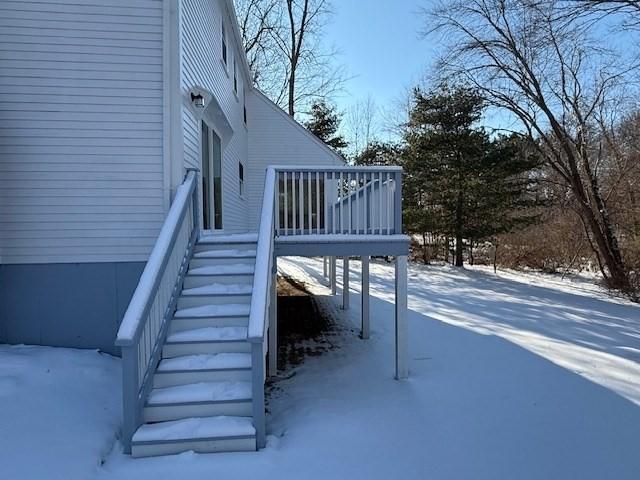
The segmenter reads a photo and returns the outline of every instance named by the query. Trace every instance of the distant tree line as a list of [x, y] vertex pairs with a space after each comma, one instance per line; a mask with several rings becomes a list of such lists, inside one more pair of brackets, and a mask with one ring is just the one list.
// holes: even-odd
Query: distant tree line
[[[581, 228], [573, 231], [578, 246], [585, 243], [610, 288], [630, 292], [638, 287], [637, 245], [638, 241], [638, 145], [632, 136], [623, 134], [637, 119], [638, 49], [638, 2], [617, 1], [503, 0], [445, 0], [428, 9], [427, 33], [443, 38], [447, 51], [440, 61], [438, 75], [444, 78], [453, 78], [476, 89], [488, 105], [513, 117], [517, 135], [527, 138], [544, 165], [542, 180], [546, 194], [554, 206], [563, 205], [562, 215], [577, 218]], [[611, 22], [601, 22], [603, 15]]]

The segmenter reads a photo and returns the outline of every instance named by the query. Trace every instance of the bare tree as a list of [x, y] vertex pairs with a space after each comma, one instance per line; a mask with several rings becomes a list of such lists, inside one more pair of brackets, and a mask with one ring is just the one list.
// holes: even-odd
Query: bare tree
[[567, 0], [566, 3], [570, 15], [589, 15], [594, 14], [598, 16], [620, 15], [624, 20], [624, 27], [635, 28], [640, 27], [640, 0]]
[[346, 124], [347, 134], [353, 155], [356, 155], [367, 148], [376, 137], [378, 132], [378, 118], [379, 110], [372, 96], [368, 95], [365, 99], [357, 101], [347, 110], [346, 119]]
[[345, 80], [345, 68], [335, 62], [338, 52], [333, 48], [327, 47], [322, 35], [327, 22], [331, 14], [331, 5], [329, 0], [236, 0], [245, 47], [254, 77], [254, 83], [292, 116], [301, 111], [307, 111], [314, 102], [328, 99], [334, 94], [341, 90]]
[[295, 116], [297, 106], [308, 101], [324, 98], [340, 89], [342, 84], [342, 71], [333, 67], [331, 60], [336, 54], [335, 50], [325, 51], [320, 41], [323, 28], [327, 19], [331, 12], [329, 0], [286, 0], [286, 18], [285, 27], [276, 38], [278, 44], [287, 61], [286, 73], [283, 84], [282, 93], [286, 92], [286, 102], [289, 115]]
[[238, 15], [239, 24], [248, 61], [253, 77], [253, 82], [258, 85], [274, 77], [278, 69], [277, 48], [273, 39], [282, 25], [282, 16], [283, 12], [281, 0], [236, 0], [235, 3]]
[[441, 66], [446, 76], [467, 82], [479, 90], [493, 106], [508, 111], [519, 120], [524, 132], [534, 140], [539, 152], [574, 197], [590, 240], [603, 266], [606, 281], [613, 288], [628, 290], [630, 286], [628, 269], [623, 260], [616, 231], [602, 190], [597, 151], [593, 147], [593, 140], [600, 131], [602, 113], [632, 67], [594, 43], [582, 25], [569, 21], [558, 21], [561, 2], [550, 0], [452, 0], [441, 3], [428, 12], [432, 23], [428, 33], [443, 32], [450, 50], [448, 55], [442, 59]]

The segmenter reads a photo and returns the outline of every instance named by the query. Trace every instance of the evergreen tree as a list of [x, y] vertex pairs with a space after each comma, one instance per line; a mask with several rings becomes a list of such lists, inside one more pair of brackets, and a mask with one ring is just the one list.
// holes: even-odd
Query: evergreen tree
[[529, 173], [537, 164], [536, 159], [521, 153], [519, 144], [514, 138], [502, 138], [491, 140], [484, 130], [476, 126], [486, 106], [477, 92], [465, 88], [451, 89], [443, 87], [428, 95], [417, 89], [414, 93], [414, 102], [405, 136], [406, 147], [402, 158], [406, 173], [405, 190], [405, 216], [407, 227], [412, 233], [436, 233], [455, 240], [455, 266], [463, 266], [464, 241], [484, 240], [532, 220], [525, 208], [532, 202], [526, 195], [533, 180]]
[[355, 164], [361, 166], [380, 166], [397, 165], [400, 160], [401, 150], [399, 146], [390, 143], [386, 143], [377, 141], [373, 141], [361, 152], [355, 156], [354, 161]]
[[348, 145], [343, 136], [337, 133], [342, 119], [340, 114], [336, 110], [336, 108], [328, 104], [324, 101], [318, 101], [312, 105], [310, 114], [311, 118], [305, 123], [306, 128], [314, 134], [330, 147], [339, 153]]

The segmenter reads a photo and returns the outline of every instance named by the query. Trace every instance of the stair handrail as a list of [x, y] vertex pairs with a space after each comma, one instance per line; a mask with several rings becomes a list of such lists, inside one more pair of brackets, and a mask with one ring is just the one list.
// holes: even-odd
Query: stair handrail
[[160, 358], [161, 349], [167, 334], [169, 321], [176, 309], [177, 301], [199, 231], [198, 195], [197, 186], [197, 169], [188, 169], [184, 182], [176, 190], [175, 196], [124, 316], [117, 334], [115, 345], [121, 348], [122, 356], [123, 396], [123, 442], [126, 453], [130, 453], [132, 436], [141, 423], [144, 400], [151, 387], [152, 374]]
[[257, 343], [263, 340], [267, 332], [267, 319], [266, 315], [269, 304], [269, 287], [272, 280], [272, 273], [274, 242], [274, 216], [275, 194], [275, 172], [274, 168], [268, 168], [265, 180], [261, 215], [256, 252], [256, 259], [253, 289], [251, 301], [248, 336], [250, 342]]
[[275, 184], [276, 174], [274, 168], [269, 167], [266, 173], [265, 184], [256, 252], [256, 260], [247, 337], [251, 344], [253, 381], [252, 386], [253, 418], [258, 449], [265, 445], [265, 419], [264, 386], [266, 378], [266, 369], [265, 358], [267, 351], [267, 337], [269, 329], [269, 309], [271, 305], [273, 284], [274, 240], [275, 226], [274, 219], [275, 197]]

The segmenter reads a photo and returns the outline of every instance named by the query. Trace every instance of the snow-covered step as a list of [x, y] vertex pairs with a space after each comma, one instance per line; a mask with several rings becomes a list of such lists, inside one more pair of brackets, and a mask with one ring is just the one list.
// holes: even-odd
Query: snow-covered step
[[178, 309], [175, 313], [173, 318], [209, 318], [213, 317], [248, 316], [250, 312], [250, 305], [242, 304], [228, 304], [226, 305], [213, 305], [196, 307], [184, 309]]
[[251, 381], [251, 355], [247, 353], [221, 353], [210, 355], [192, 355], [161, 360], [154, 376], [154, 387], [159, 388], [192, 383], [230, 380], [237, 381]]
[[189, 355], [196, 354], [235, 353], [245, 353], [250, 351], [250, 344], [247, 340], [247, 327], [208, 327], [191, 330], [187, 330], [176, 332], [169, 334], [164, 345], [162, 354], [163, 358], [172, 358]]
[[206, 250], [210, 250], [221, 249], [219, 250], [235, 249], [239, 250], [246, 249], [253, 249], [255, 250], [258, 238], [258, 234], [241, 234], [239, 235], [203, 235], [198, 241], [195, 247], [195, 252], [197, 253]]
[[253, 267], [250, 271], [238, 273], [231, 273], [227, 272], [219, 274], [217, 273], [206, 273], [186, 274], [184, 282], [184, 288], [189, 289], [212, 284], [214, 283], [223, 284], [253, 284], [254, 276]]
[[213, 295], [248, 295], [252, 294], [253, 284], [230, 284], [212, 283], [204, 286], [185, 289], [181, 292], [183, 296]]
[[249, 315], [244, 316], [227, 316], [207, 317], [185, 318], [174, 318], [171, 322], [169, 328], [169, 334], [180, 332], [187, 330], [192, 330], [209, 327], [247, 327], [249, 322]]
[[249, 249], [229, 249], [205, 250], [198, 252], [196, 252], [193, 256], [194, 259], [207, 259], [230, 258], [255, 258], [256, 254], [256, 250], [248, 248]]
[[133, 436], [132, 445], [132, 455], [136, 457], [166, 455], [190, 451], [201, 453], [239, 451], [252, 451], [256, 449], [255, 432], [251, 418], [242, 417], [218, 416], [203, 418], [189, 418], [181, 420], [142, 425]]
[[252, 284], [253, 280], [255, 264], [234, 264], [230, 265], [208, 266], [189, 269], [185, 277], [184, 288], [188, 289], [214, 283], [228, 283], [232, 284], [247, 283]]
[[203, 233], [198, 240], [199, 243], [212, 244], [218, 244], [249, 243], [257, 243], [258, 239], [258, 233], [238, 233], [230, 234], [208, 233]]
[[227, 305], [212, 305], [177, 310], [170, 324], [170, 334], [187, 330], [193, 330], [208, 327], [220, 327], [239, 326], [244, 327], [248, 326], [250, 307], [248, 304], [231, 304]]
[[191, 269], [196, 268], [210, 266], [235, 265], [255, 265], [255, 250], [250, 250], [246, 253], [235, 250], [230, 250], [228, 251], [220, 251], [227, 255], [220, 255], [215, 251], [202, 252], [193, 256], [189, 265]]
[[253, 284], [227, 284], [215, 283], [183, 290], [178, 302], [178, 309], [184, 309], [194, 307], [209, 305], [234, 304], [246, 304], [250, 303]]
[[251, 408], [252, 390], [250, 381], [219, 381], [215, 382], [201, 382], [153, 389], [148, 396], [143, 415], [145, 422], [158, 422], [192, 417], [225, 416], [250, 416], [252, 412]]
[[238, 263], [250, 263], [255, 262], [256, 256], [256, 250], [251, 248], [245, 248], [247, 249], [213, 250], [203, 250], [195, 253], [191, 259], [190, 267], [196, 267], [209, 265], [213, 263], [220, 265]]
[[187, 275], [200, 276], [224, 277], [231, 275], [254, 275], [255, 265], [251, 264], [235, 263], [236, 264], [222, 265], [213, 265], [193, 268], [189, 268]]

